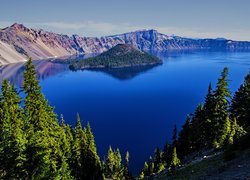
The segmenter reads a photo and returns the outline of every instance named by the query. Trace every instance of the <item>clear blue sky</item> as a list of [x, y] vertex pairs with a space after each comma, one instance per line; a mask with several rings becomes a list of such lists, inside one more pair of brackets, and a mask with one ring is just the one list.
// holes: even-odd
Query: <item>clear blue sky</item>
[[115, 34], [142, 29], [155, 29], [163, 33], [170, 35], [172, 34], [189, 37], [224, 37], [239, 40], [250, 40], [250, 0], [67, 0], [1, 0], [0, 5], [0, 27], [2, 28], [15, 22], [22, 23], [27, 26], [37, 28], [43, 28], [55, 32], [69, 34], [78, 34], [82, 36], [98, 36]]

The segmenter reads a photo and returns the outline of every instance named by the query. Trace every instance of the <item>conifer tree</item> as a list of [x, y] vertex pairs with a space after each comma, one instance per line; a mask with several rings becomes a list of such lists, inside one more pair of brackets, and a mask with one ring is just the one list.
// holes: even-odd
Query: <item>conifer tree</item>
[[149, 175], [153, 175], [154, 173], [154, 162], [151, 156], [150, 157], [148, 161], [148, 173]]
[[105, 177], [110, 178], [112, 177], [114, 172], [115, 166], [115, 157], [112, 147], [111, 149], [111, 145], [108, 150], [107, 156], [105, 160]]
[[192, 151], [191, 132], [192, 134], [191, 127], [191, 120], [190, 116], [187, 116], [186, 122], [185, 123], [182, 127], [182, 129], [179, 133], [178, 144], [178, 154], [180, 158], [181, 159], [182, 159]]
[[172, 139], [172, 146], [177, 146], [177, 142], [178, 144], [177, 139], [177, 127], [175, 123], [174, 127]]
[[164, 165], [162, 161], [162, 154], [159, 148], [157, 147], [154, 154], [154, 173], [157, 173], [163, 170], [164, 170]]
[[130, 156], [129, 158], [129, 153], [127, 150], [125, 157], [125, 161], [123, 173], [125, 175], [123, 175], [125, 179], [126, 180], [132, 180], [133, 178], [131, 173], [129, 169], [129, 160]]
[[[0, 173], [4, 175], [3, 179], [16, 179], [25, 178], [27, 173], [25, 166], [26, 157], [24, 152], [26, 147], [26, 138], [24, 130], [24, 119], [22, 110], [20, 106], [21, 99], [18, 95], [16, 91], [14, 86], [10, 86], [9, 82], [5, 79], [2, 83], [2, 96], [0, 102], [0, 163]], [[1, 179], [1, 174], [0, 177]]]
[[104, 178], [102, 170], [101, 163], [99, 156], [97, 154], [96, 147], [93, 134], [91, 130], [90, 124], [88, 123], [86, 127], [87, 128], [84, 128], [83, 132], [85, 135], [86, 139], [84, 147], [83, 158], [83, 167], [84, 167], [82, 171], [84, 171], [85, 176], [84, 179], [102, 179]]
[[224, 68], [219, 79], [218, 80], [217, 84], [216, 89], [214, 92], [215, 100], [215, 111], [214, 116], [212, 122], [212, 126], [213, 124], [215, 134], [213, 142], [213, 146], [217, 148], [223, 146], [228, 135], [230, 131], [230, 124], [229, 115], [228, 111], [229, 105], [230, 92], [228, 88], [228, 78], [227, 80], [228, 72], [228, 68]]
[[148, 163], [146, 162], [145, 161], [144, 166], [139, 176], [139, 179], [143, 179], [148, 176], [150, 176], [148, 168]]
[[28, 141], [26, 150], [27, 160], [27, 164], [26, 166], [29, 170], [29, 178], [51, 178], [57, 176], [62, 164], [63, 154], [60, 147], [61, 143], [60, 138], [62, 131], [60, 131], [61, 127], [59, 125], [55, 114], [52, 108], [41, 92], [41, 88], [37, 79], [34, 64], [33, 66], [32, 62], [30, 58], [25, 67], [23, 87], [24, 91], [26, 95], [24, 102], [25, 123], [25, 130], [27, 133], [27, 139]]
[[176, 148], [175, 146], [173, 149], [171, 162], [170, 165], [171, 169], [175, 169], [177, 165], [178, 166], [180, 163], [180, 161], [177, 155]]
[[204, 124], [202, 128], [203, 128], [204, 136], [205, 137], [204, 142], [204, 146], [212, 147], [210, 146], [212, 146], [213, 138], [212, 140], [213, 134], [213, 126], [212, 122], [214, 118], [215, 111], [215, 100], [213, 92], [211, 83], [209, 83], [208, 90], [207, 94], [205, 98], [204, 109], [203, 107], [204, 113]]
[[164, 146], [163, 151], [162, 157], [164, 164], [165, 167], [169, 167], [171, 160], [171, 146], [167, 141]]
[[232, 102], [230, 108], [231, 115], [232, 119], [235, 118], [237, 119], [237, 123], [241, 126], [247, 130], [249, 130], [250, 128], [250, 71], [245, 78], [243, 83], [235, 93], [233, 97]]
[[73, 132], [74, 137], [72, 145], [72, 154], [70, 166], [72, 170], [72, 174], [75, 179], [81, 179], [84, 177], [84, 173], [82, 170], [82, 169], [84, 166], [83, 161], [82, 163], [84, 149], [85, 147], [86, 140], [86, 136], [83, 132], [80, 117], [78, 113], [77, 115], [77, 121], [76, 125], [74, 129], [74, 134]]
[[110, 145], [108, 152], [105, 163], [105, 176], [106, 178], [119, 179], [123, 178], [123, 173], [121, 164], [122, 158], [121, 160], [121, 155], [119, 149], [113, 151]]
[[200, 104], [199, 104], [196, 109], [193, 115], [191, 123], [191, 129], [192, 133], [190, 139], [191, 137], [192, 147], [192, 148], [194, 151], [197, 150], [202, 149], [200, 148], [204, 147], [205, 138], [204, 126], [204, 115], [203, 106]]

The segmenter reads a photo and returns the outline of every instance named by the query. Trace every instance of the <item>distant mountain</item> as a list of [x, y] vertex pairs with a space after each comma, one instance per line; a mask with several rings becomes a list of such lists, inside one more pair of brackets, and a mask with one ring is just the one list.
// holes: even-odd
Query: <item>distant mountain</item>
[[155, 56], [149, 54], [138, 49], [132, 45], [130, 44], [118, 44], [107, 51], [102, 53], [99, 55], [85, 59], [71, 62], [70, 67], [70, 69], [74, 70], [91, 69], [113, 68], [119, 68], [132, 67], [141, 66], [156, 65], [161, 64], [164, 62], [162, 60]]
[[93, 37], [82, 37], [75, 35], [70, 36], [61, 34], [54, 33], [42, 30], [38, 30], [25, 27], [24, 25], [15, 23], [11, 26], [0, 30], [0, 64], [5, 64], [25, 61], [28, 57], [32, 57], [34, 59], [41, 59], [81, 54], [101, 53], [113, 47], [118, 44], [131, 44], [139, 49], [143, 51], [158, 51], [181, 50], [217, 50], [250, 51], [250, 42], [244, 41], [233, 41], [220, 38], [218, 39], [200, 39], [184, 38], [176, 36], [168, 36], [160, 33], [155, 30], [142, 30], [118, 35], [99, 37], [101, 38]]

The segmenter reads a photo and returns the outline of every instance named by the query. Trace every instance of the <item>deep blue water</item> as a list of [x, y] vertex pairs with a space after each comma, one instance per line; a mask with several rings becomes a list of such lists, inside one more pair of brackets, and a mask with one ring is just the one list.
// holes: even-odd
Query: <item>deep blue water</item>
[[[230, 89], [233, 93], [242, 82], [244, 77], [248, 72], [250, 67], [250, 53], [244, 52], [240, 53], [224, 52], [195, 52], [191, 53], [178, 53], [156, 54], [164, 60], [164, 64], [160, 66], [120, 70], [94, 71], [81, 71], [73, 72], [68, 70], [67, 66], [60, 64], [55, 64], [45, 61], [37, 61], [36, 64], [41, 82], [42, 90], [59, 115], [63, 114], [66, 122], [75, 125], [77, 112], [80, 114], [83, 124], [90, 122], [96, 140], [98, 152], [102, 160], [110, 144], [114, 148], [119, 148], [123, 156], [127, 150], [131, 153], [130, 166], [133, 172], [138, 173], [149, 156], [153, 154], [155, 146], [162, 148], [166, 140], [170, 140], [174, 124], [180, 129], [185, 120], [187, 114], [193, 112], [198, 103], [202, 102], [207, 91], [208, 82], [212, 82], [214, 88], [221, 70], [226, 66], [229, 68]], [[16, 84], [20, 86], [22, 79], [21, 75], [23, 70], [22, 64], [15, 64], [0, 68], [0, 79], [7, 78]]]

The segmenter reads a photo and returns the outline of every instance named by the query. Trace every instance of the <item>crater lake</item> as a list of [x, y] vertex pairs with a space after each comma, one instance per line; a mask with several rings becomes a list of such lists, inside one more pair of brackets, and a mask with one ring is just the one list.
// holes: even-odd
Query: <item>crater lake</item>
[[[193, 112], [198, 104], [204, 101], [209, 82], [211, 82], [214, 88], [221, 71], [225, 67], [229, 68], [230, 89], [232, 93], [238, 88], [243, 81], [245, 75], [249, 72], [250, 64], [250, 52], [173, 52], [171, 53], [153, 53], [164, 61], [163, 65], [153, 66], [127, 68], [121, 69], [87, 70], [74, 72], [69, 70], [68, 65], [56, 63], [44, 60], [34, 61], [38, 72], [38, 76], [41, 82], [42, 91], [53, 107], [54, 106], [59, 118], [63, 114], [65, 121], [73, 126], [76, 124], [76, 114], [79, 113], [84, 125], [90, 122], [96, 141], [98, 153], [103, 160], [110, 145], [114, 148], [119, 148], [124, 158], [126, 150], [130, 152], [130, 167], [134, 174], [138, 174], [144, 163], [150, 155], [153, 155], [155, 147], [163, 148], [164, 143], [171, 140], [173, 128], [176, 123], [178, 131], [185, 121], [187, 115]], [[24, 66], [23, 62], [0, 67], [0, 81], [6, 78], [16, 85], [20, 88], [22, 84]]]

